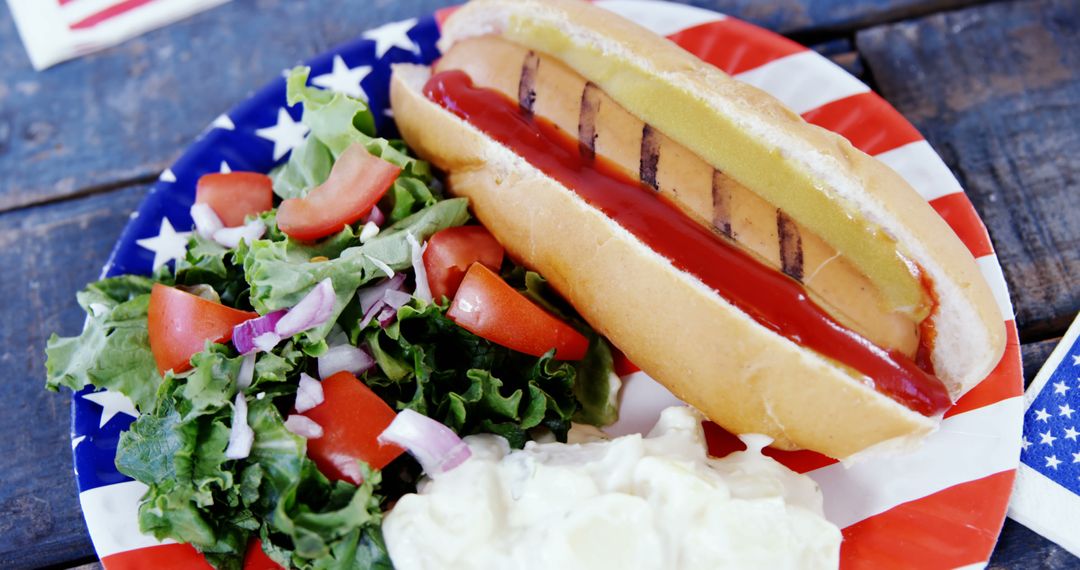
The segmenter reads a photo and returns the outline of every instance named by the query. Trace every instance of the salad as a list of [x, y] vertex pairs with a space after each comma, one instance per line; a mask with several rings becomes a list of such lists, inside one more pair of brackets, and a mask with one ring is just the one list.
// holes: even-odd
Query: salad
[[572, 421], [602, 426], [616, 420], [612, 349], [545, 285], [544, 278], [514, 263], [485, 229], [471, 222], [466, 198], [446, 198], [427, 164], [410, 156], [402, 142], [376, 137], [373, 116], [361, 100], [307, 86], [308, 69], [296, 68], [287, 79], [289, 104], [302, 104], [310, 137], [269, 176], [258, 173], [209, 174], [201, 179], [191, 215], [196, 224], [183, 258], [149, 276], [125, 275], [90, 283], [77, 297], [88, 316], [82, 333], [74, 337], [51, 336], [47, 346], [47, 388], [104, 389], [128, 396], [141, 415], [121, 438], [115, 461], [119, 471], [149, 486], [138, 511], [143, 533], [194, 545], [217, 569], [243, 568], [246, 556], [297, 568], [393, 568], [380, 529], [383, 515], [402, 495], [414, 491], [421, 474], [450, 470], [469, 454], [460, 437], [495, 433], [517, 449], [534, 438], [565, 440]]

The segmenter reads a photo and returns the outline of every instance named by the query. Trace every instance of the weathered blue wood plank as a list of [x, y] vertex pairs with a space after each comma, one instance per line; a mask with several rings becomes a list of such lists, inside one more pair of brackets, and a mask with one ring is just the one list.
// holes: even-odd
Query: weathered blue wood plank
[[798, 37], [818, 36], [845, 33], [892, 21], [906, 19], [978, 3], [986, 0], [874, 0], [870, 1], [826, 0], [809, 1], [801, 0], [722, 0], [718, 1], [690, 0], [692, 4], [719, 10], [781, 33]]
[[[168, 165], [205, 125], [283, 69], [356, 36], [361, 31], [381, 23], [426, 14], [451, 1], [435, 0], [294, 2], [289, 0], [238, 0], [135, 39], [104, 52], [69, 62], [39, 74], [31, 69], [9, 14], [0, 19], [0, 137], [0, 211], [80, 193], [119, 181], [151, 177]], [[846, 28], [967, 2], [971, 0], [865, 0], [861, 2], [780, 0], [764, 3], [751, 0], [692, 0], [693, 4], [718, 10], [785, 32]]]
[[1031, 341], [1061, 335], [1080, 307], [1080, 210], [1077, 206], [1077, 182], [1080, 178], [1080, 60], [1080, 3], [1070, 0], [1039, 1], [991, 4], [863, 31], [857, 35], [857, 45], [883, 95], [922, 131], [957, 175], [990, 231], [1013, 295], [1022, 340]]
[[1080, 567], [1080, 560], [1065, 550], [1011, 519], [1007, 519], [993, 555], [987, 567], [988, 570], [1024, 570], [1028, 569], [1065, 570], [1074, 570]]
[[40, 73], [32, 71], [9, 16], [0, 18], [0, 68], [4, 69], [0, 90], [0, 203], [0, 211], [69, 195], [86, 188], [134, 178], [152, 176], [170, 164], [209, 122], [287, 68], [381, 23], [428, 13], [442, 2], [410, 0], [371, 3], [354, 1], [296, 2], [285, 0], [239, 0], [112, 48]]
[[4, 371], [3, 388], [5, 411], [0, 417], [0, 568], [27, 568], [63, 563], [94, 555], [80, 511], [70, 449], [70, 395], [45, 392], [43, 346], [52, 332], [70, 335], [80, 332], [84, 315], [74, 301], [74, 294], [88, 282], [94, 280], [132, 210], [146, 189], [137, 187], [102, 195], [8, 213], [0, 216], [0, 297], [3, 301], [3, 324], [0, 328], [0, 366]]

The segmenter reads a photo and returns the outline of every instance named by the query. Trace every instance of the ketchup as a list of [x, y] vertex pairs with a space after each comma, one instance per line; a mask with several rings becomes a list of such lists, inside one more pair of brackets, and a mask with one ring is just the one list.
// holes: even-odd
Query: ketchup
[[778, 271], [773, 270], [689, 218], [662, 195], [631, 179], [606, 160], [581, 155], [578, 142], [544, 119], [524, 114], [516, 103], [497, 91], [474, 87], [471, 78], [461, 69], [437, 73], [425, 84], [424, 95], [504, 145], [614, 220], [679, 268], [690, 273], [767, 328], [826, 357], [845, 364], [870, 378], [873, 388], [914, 411], [927, 416], [942, 412], [952, 404], [942, 380], [919, 368], [915, 361], [896, 351], [887, 351], [840, 324], [809, 298], [802, 286]]

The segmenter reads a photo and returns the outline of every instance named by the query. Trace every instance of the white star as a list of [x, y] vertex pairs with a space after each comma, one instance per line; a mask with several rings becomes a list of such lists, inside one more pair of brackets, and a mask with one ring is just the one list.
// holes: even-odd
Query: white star
[[288, 152], [302, 143], [309, 130], [306, 125], [294, 121], [285, 109], [279, 107], [277, 119], [277, 123], [273, 126], [256, 130], [256, 135], [274, 143], [273, 159], [278, 160]]
[[1054, 388], [1055, 394], [1061, 395], [1065, 395], [1069, 388], [1063, 380], [1058, 382], [1054, 383]]
[[1073, 427], [1069, 427], [1065, 429], [1065, 439], [1070, 440], [1076, 441], [1080, 435], [1080, 431], [1078, 431]]
[[211, 128], [216, 128], [226, 130], [235, 130], [235, 124], [227, 114], [222, 114], [217, 117], [211, 124]]
[[320, 75], [311, 80], [314, 85], [347, 95], [351, 97], [367, 100], [368, 98], [360, 83], [371, 71], [372, 67], [363, 65], [353, 68], [349, 68], [340, 55], [334, 55], [332, 72]]
[[1062, 406], [1058, 406], [1059, 408], [1059, 415], [1070, 419], [1074, 411], [1068, 403]]
[[72, 438], [71, 442], [72, 450], [74, 451], [78, 446], [86, 437], [85, 435], [81, 435], [83, 436], [79, 436]]
[[1040, 434], [1041, 439], [1040, 443], [1048, 445], [1053, 446], [1053, 442], [1057, 439], [1055, 436], [1052, 436], [1052, 433], [1049, 429], [1047, 432]]
[[419, 55], [420, 51], [419, 47], [408, 37], [407, 32], [413, 28], [418, 20], [414, 18], [399, 22], [389, 23], [374, 29], [366, 31], [362, 34], [363, 38], [375, 41], [375, 49], [376, 57], [381, 58], [392, 47], [397, 47]]
[[1043, 408], [1035, 412], [1037, 421], [1048, 421], [1050, 414]]
[[1080, 355], [1071, 355], [1074, 361], [1073, 364], [1076, 365], [1080, 366]]
[[1056, 455], [1053, 455], [1045, 457], [1046, 461], [1046, 467], [1051, 468], [1057, 470], [1058, 467], [1062, 462], [1056, 458]]
[[1080, 463], [1080, 452], [1079, 452], [1071, 454], [1073, 455], [1073, 459], [1072, 463]]
[[225, 174], [231, 173], [232, 170], [229, 164], [225, 160], [221, 160], [219, 167], [219, 172]]
[[1025, 437], [1022, 438], [1022, 450], [1025, 451], [1032, 445], [1030, 441]]
[[189, 232], [176, 232], [168, 218], [163, 216], [161, 223], [158, 236], [136, 240], [137, 245], [154, 252], [154, 257], [152, 267], [154, 271], [172, 260], [178, 259], [185, 255]]
[[137, 418], [138, 413], [130, 399], [118, 392], [106, 390], [99, 392], [86, 394], [81, 397], [95, 403], [103, 408], [99, 425], [99, 429], [104, 427], [116, 414], [121, 413]]
[[161, 174], [158, 179], [163, 182], [172, 183], [176, 182], [176, 177], [171, 169], [165, 169]]

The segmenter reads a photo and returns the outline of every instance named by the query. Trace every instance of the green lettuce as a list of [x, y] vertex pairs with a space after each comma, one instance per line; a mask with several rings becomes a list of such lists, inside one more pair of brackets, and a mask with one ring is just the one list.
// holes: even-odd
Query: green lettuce
[[82, 333], [75, 337], [63, 337], [53, 334], [47, 342], [46, 353], [46, 388], [55, 392], [62, 385], [77, 391], [88, 385], [120, 392], [129, 397], [139, 410], [151, 409], [161, 380], [149, 344], [147, 321], [149, 294], [154, 282], [151, 278], [130, 275], [102, 280], [88, 286], [77, 295], [78, 303], [89, 314]]
[[398, 310], [398, 320], [385, 329], [373, 325], [352, 334], [362, 334], [376, 359], [379, 368], [366, 374], [366, 382], [400, 409], [409, 408], [438, 420], [462, 435], [485, 432], [501, 434], [515, 447], [520, 447], [531, 438], [530, 431], [538, 427], [548, 428], [559, 440], [565, 440], [576, 405], [572, 389], [578, 372], [572, 363], [553, 360], [551, 352], [539, 358], [519, 353], [492, 343], [463, 329], [446, 316], [446, 306], [414, 301]]
[[289, 105], [304, 104], [302, 121], [310, 130], [310, 136], [292, 154], [287, 162], [272, 173], [274, 192], [283, 199], [303, 197], [313, 188], [326, 180], [337, 157], [354, 143], [362, 143], [369, 153], [401, 168], [402, 172], [390, 193], [392, 209], [391, 223], [413, 212], [414, 204], [423, 207], [432, 205], [436, 199], [430, 191], [429, 184], [432, 180], [430, 166], [425, 162], [409, 156], [400, 142], [375, 137], [374, 116], [364, 101], [341, 94], [307, 86], [310, 68], [298, 67], [291, 71], [287, 79], [287, 98]]
[[[337, 298], [332, 316], [323, 326], [303, 333], [303, 338], [311, 353], [318, 354], [320, 345], [360, 286], [386, 275], [374, 260], [381, 261], [395, 271], [411, 268], [411, 249], [406, 236], [411, 235], [421, 242], [440, 230], [464, 224], [468, 220], [467, 199], [461, 198], [441, 201], [418, 212], [385, 229], [377, 236], [366, 243], [342, 249], [338, 257], [324, 261], [311, 260], [328, 252], [324, 244], [310, 245], [290, 239], [279, 241], [257, 240], [239, 253], [250, 289], [250, 302], [260, 314], [295, 306], [315, 285], [327, 278], [331, 279]], [[351, 230], [347, 230], [338, 236], [351, 237]]]
[[[181, 375], [167, 374], [154, 407], [142, 414], [120, 438], [116, 460], [118, 470], [149, 486], [139, 509], [140, 529], [160, 539], [169, 538], [193, 544], [217, 569], [242, 569], [245, 548], [253, 537], [262, 537], [269, 553], [283, 563], [300, 568], [325, 568], [368, 569], [390, 564], [377, 527], [381, 520], [380, 498], [375, 492], [380, 474], [365, 469], [365, 483], [361, 486], [329, 481], [306, 455], [306, 440], [286, 430], [279, 406], [291, 407], [292, 392], [258, 392], [255, 383], [247, 392], [247, 419], [255, 437], [248, 459], [232, 460], [226, 458], [241, 356], [233, 356], [225, 346], [212, 344], [193, 359], [193, 371]], [[256, 381], [273, 387], [298, 374], [296, 351], [286, 344], [284, 355], [260, 354], [256, 362]]]
[[175, 281], [177, 285], [193, 286], [198, 285], [209, 285], [217, 292], [221, 302], [228, 306], [245, 310], [251, 308], [247, 298], [248, 286], [244, 277], [242, 266], [234, 263], [232, 251], [209, 239], [193, 234], [189, 242], [186, 254], [175, 262]]
[[584, 358], [576, 364], [576, 377], [573, 390], [579, 406], [573, 417], [573, 421], [602, 427], [614, 423], [618, 418], [617, 401], [611, 396], [619, 389], [621, 382], [615, 373], [611, 348], [607, 341], [590, 328], [566, 302], [549, 288], [545, 279], [537, 273], [515, 266], [503, 275], [504, 279], [535, 303], [564, 321], [573, 325], [589, 339], [589, 348]]

